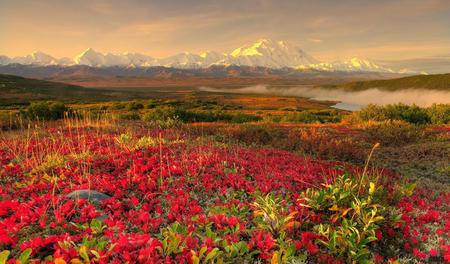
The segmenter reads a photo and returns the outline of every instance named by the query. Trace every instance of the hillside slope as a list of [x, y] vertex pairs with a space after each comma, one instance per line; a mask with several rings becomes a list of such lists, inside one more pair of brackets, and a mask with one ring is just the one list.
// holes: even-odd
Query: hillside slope
[[108, 98], [107, 91], [102, 91], [94, 89], [90, 89], [79, 86], [56, 82], [53, 82], [27, 78], [11, 75], [4, 75], [0, 74], [0, 103], [19, 103], [42, 99], [49, 100], [60, 100], [64, 101], [83, 100], [93, 100], [101, 98], [103, 99]]
[[382, 90], [387, 90], [391, 91], [407, 89], [422, 89], [439, 90], [443, 90], [450, 91], [450, 73], [445, 74], [427, 75], [422, 75], [412, 76], [394, 79], [384, 80], [358, 81], [340, 85], [332, 86], [332, 88], [339, 88], [354, 91], [365, 90], [373, 88], [378, 88]]

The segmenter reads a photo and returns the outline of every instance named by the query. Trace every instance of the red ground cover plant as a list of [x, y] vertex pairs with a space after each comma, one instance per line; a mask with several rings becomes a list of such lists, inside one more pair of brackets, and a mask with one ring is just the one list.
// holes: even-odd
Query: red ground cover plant
[[[327, 217], [299, 205], [300, 193], [308, 188], [317, 189], [344, 173], [357, 174], [362, 169], [336, 162], [317, 161], [285, 151], [218, 145], [180, 138], [181, 133], [168, 130], [141, 130], [128, 133], [85, 128], [79, 129], [51, 129], [37, 132], [32, 135], [5, 139], [0, 154], [0, 251], [3, 256], [9, 255], [8, 263], [48, 262], [53, 263], [219, 263], [267, 262], [278, 263], [297, 260], [325, 263], [345, 263], [340, 257], [327, 251], [318, 241], [326, 239], [312, 229], [313, 225], [322, 223]], [[449, 193], [444, 193], [435, 197], [428, 197], [426, 192], [400, 199], [397, 209], [402, 217], [394, 223], [383, 223], [377, 233], [378, 242], [374, 242], [373, 253], [375, 260], [383, 262], [394, 256], [379, 250], [383, 243], [403, 243], [402, 254], [423, 260], [433, 257], [442, 257], [449, 262]], [[99, 203], [90, 200], [66, 198], [68, 193], [81, 189], [94, 190], [109, 195], [109, 199]], [[267, 193], [276, 198], [264, 200], [269, 204], [259, 206], [258, 197], [267, 197]], [[395, 175], [385, 172], [383, 182], [392, 182]], [[424, 242], [433, 238], [434, 248], [428, 248]]]

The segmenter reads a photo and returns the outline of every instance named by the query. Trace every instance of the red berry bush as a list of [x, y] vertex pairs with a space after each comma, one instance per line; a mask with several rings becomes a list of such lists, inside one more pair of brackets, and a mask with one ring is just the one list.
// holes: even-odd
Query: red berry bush
[[[398, 176], [388, 171], [381, 173], [337, 162], [318, 161], [281, 150], [242, 147], [193, 138], [173, 130], [137, 130], [123, 134], [112, 129], [73, 128], [66, 129], [53, 128], [3, 137], [0, 156], [0, 263], [300, 263], [362, 263], [395, 261], [400, 258], [426, 261], [434, 258], [450, 262], [449, 228], [449, 211], [450, 197], [448, 193], [432, 194], [425, 189], [415, 190], [412, 184], [398, 184]], [[73, 196], [78, 191], [84, 191], [88, 196]]]

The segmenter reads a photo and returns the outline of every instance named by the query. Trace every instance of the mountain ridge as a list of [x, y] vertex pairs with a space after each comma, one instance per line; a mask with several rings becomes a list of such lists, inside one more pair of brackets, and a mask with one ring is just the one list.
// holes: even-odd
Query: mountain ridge
[[368, 72], [343, 72], [321, 71], [310, 69], [298, 69], [288, 68], [274, 69], [256, 66], [214, 65], [207, 68], [173, 68], [161, 66], [141, 67], [126, 67], [122, 66], [94, 67], [83, 65], [62, 66], [56, 65], [41, 66], [35, 65], [9, 64], [7, 65], [0, 65], [0, 74], [6, 74], [17, 75], [30, 78], [57, 80], [75, 78], [93, 78], [109, 76], [126, 77], [165, 78], [197, 77], [206, 78], [247, 77], [256, 78], [290, 78], [303, 79], [307, 78], [322, 79], [346, 79], [350, 78], [356, 80], [395, 78], [403, 75], [392, 73]]
[[[132, 67], [145, 67], [162, 66], [172, 68], [190, 69], [205, 68], [216, 65], [229, 66], [233, 65], [238, 66], [264, 67], [275, 69], [287, 68], [302, 69], [311, 69], [321, 71], [368, 72], [396, 72], [381, 66], [371, 61], [355, 58], [346, 61], [334, 62], [321, 62], [300, 48], [287, 42], [268, 39], [261, 39], [256, 42], [242, 46], [233, 50], [229, 53], [221, 53], [213, 51], [209, 51], [199, 54], [186, 52], [163, 58], [157, 59], [153, 57], [139, 53], [134, 53], [126, 52], [121, 54], [105, 53], [98, 52], [91, 48], [87, 49], [72, 59], [68, 58], [62, 58], [58, 59], [42, 52], [35, 52], [30, 55], [19, 57], [10, 58], [6, 56], [0, 56], [0, 65], [17, 64], [46, 66], [51, 65], [67, 66], [80, 65], [85, 65], [93, 67], [109, 67], [113, 66]], [[350, 63], [355, 59], [360, 63]]]

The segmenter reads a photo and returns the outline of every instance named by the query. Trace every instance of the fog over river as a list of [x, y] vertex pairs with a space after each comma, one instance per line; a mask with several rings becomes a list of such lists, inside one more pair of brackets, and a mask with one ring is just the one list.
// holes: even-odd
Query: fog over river
[[432, 105], [434, 103], [450, 103], [450, 91], [422, 89], [407, 89], [396, 91], [387, 91], [374, 88], [361, 91], [348, 91], [337, 89], [328, 89], [306, 85], [300, 86], [278, 87], [273, 87], [266, 85], [256, 85], [242, 88], [220, 88], [200, 87], [199, 90], [204, 91], [230, 93], [257, 94], [266, 94], [288, 96], [296, 96], [309, 98], [317, 100], [340, 101], [333, 107], [349, 110], [356, 110], [369, 104], [375, 104], [382, 105], [399, 103], [410, 104], [415, 104], [424, 107]]

